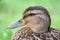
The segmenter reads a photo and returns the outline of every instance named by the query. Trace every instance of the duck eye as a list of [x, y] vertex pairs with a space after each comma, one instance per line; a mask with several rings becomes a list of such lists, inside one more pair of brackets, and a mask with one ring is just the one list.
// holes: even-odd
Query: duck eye
[[30, 13], [29, 15], [25, 15], [23, 18], [23, 19], [29, 16], [32, 16], [37, 14]]
[[32, 13], [30, 14], [28, 15], [30, 16], [37, 15]]

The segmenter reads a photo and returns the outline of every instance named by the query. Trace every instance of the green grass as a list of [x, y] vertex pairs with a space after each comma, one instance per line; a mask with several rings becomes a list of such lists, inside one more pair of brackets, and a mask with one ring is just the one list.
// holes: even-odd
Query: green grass
[[51, 16], [52, 21], [51, 26], [55, 28], [60, 29], [60, 0], [0, 0], [0, 40], [10, 40], [11, 37], [16, 31], [20, 29], [21, 28], [11, 29], [7, 29], [8, 25], [10, 25], [10, 24], [15, 22], [22, 18], [23, 13], [26, 8], [30, 6], [39, 5], [44, 7], [47, 8]]

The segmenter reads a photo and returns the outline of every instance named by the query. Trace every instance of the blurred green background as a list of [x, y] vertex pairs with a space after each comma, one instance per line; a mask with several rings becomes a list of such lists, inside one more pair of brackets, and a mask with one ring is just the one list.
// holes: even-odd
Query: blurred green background
[[23, 13], [26, 8], [30, 6], [39, 5], [44, 7], [47, 8], [51, 16], [52, 22], [51, 27], [53, 27], [57, 29], [60, 29], [60, 0], [0, 0], [0, 40], [10, 40], [11, 36], [18, 30], [21, 28], [9, 29], [7, 29], [8, 25], [10, 25], [12, 23], [16, 22], [20, 19], [22, 18]]

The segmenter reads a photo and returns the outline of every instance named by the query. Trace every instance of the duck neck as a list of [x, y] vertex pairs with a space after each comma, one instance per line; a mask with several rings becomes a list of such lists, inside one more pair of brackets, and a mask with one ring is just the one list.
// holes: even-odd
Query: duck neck
[[36, 33], [41, 33], [48, 32], [50, 28], [39, 28], [41, 29], [37, 28], [39, 29], [35, 28], [31, 28], [32, 31]]

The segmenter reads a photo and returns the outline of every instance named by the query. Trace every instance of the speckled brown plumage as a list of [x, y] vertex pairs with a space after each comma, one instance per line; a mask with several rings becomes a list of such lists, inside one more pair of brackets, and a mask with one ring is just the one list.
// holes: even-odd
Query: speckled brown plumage
[[60, 31], [53, 28], [50, 28], [50, 32], [42, 33], [39, 34], [31, 31], [31, 29], [27, 27], [24, 27], [24, 28], [16, 32], [14, 36], [13, 36], [11, 40], [60, 40]]

